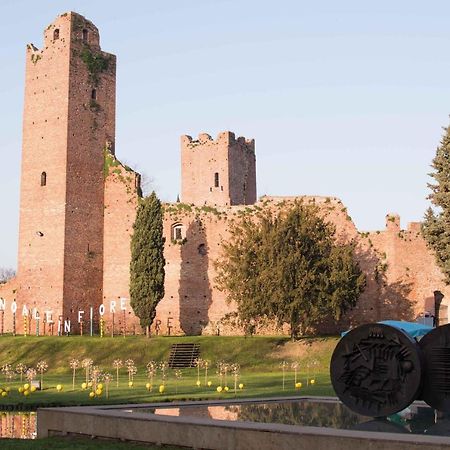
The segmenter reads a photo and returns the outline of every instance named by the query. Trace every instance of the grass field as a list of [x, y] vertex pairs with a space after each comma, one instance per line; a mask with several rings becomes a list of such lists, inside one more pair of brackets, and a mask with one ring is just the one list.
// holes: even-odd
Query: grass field
[[[106, 338], [92, 337], [23, 337], [1, 336], [0, 341], [0, 365], [11, 364], [13, 368], [20, 362], [33, 367], [42, 358], [48, 363], [49, 369], [44, 375], [44, 390], [35, 392], [28, 397], [19, 394], [17, 390], [21, 384], [19, 378], [7, 382], [3, 376], [0, 380], [0, 387], [10, 387], [9, 396], [0, 397], [0, 409], [32, 409], [38, 406], [134, 403], [158, 401], [169, 401], [175, 399], [214, 399], [234, 397], [234, 380], [230, 374], [227, 380], [229, 391], [218, 393], [216, 389], [220, 382], [216, 372], [216, 362], [220, 360], [240, 365], [239, 383], [244, 383], [244, 388], [237, 391], [236, 397], [256, 397], [299, 394], [306, 395], [333, 395], [329, 377], [329, 360], [337, 338], [305, 339], [294, 343], [283, 337], [157, 337], [149, 339], [142, 336]], [[197, 369], [182, 370], [182, 378], [176, 381], [173, 371], [169, 371], [164, 393], [160, 394], [157, 389], [162, 382], [160, 373], [155, 377], [153, 390], [149, 392], [145, 386], [148, 381], [145, 368], [149, 360], [161, 361], [168, 360], [171, 344], [181, 342], [200, 343], [201, 357], [211, 362], [207, 379], [212, 383], [210, 387], [205, 386], [204, 370], [200, 373], [201, 387], [196, 386]], [[114, 379], [110, 386], [110, 396], [106, 398], [105, 389], [101, 397], [89, 398], [90, 389], [82, 390], [81, 383], [85, 380], [82, 368], [77, 370], [75, 391], [72, 390], [72, 373], [68, 363], [71, 358], [81, 359], [90, 357], [98, 367], [113, 374]], [[120, 370], [119, 387], [116, 387], [116, 375], [111, 363], [118, 358], [123, 360], [132, 358], [138, 368], [133, 387], [128, 388], [128, 377], [125, 368]], [[301, 363], [297, 378], [302, 384], [301, 389], [295, 389], [293, 371], [290, 364], [295, 361]], [[285, 389], [281, 388], [283, 376], [280, 365], [283, 360], [289, 363], [285, 373]], [[61, 392], [56, 391], [57, 384], [64, 386]], [[310, 364], [314, 359], [319, 363], [313, 368]]]

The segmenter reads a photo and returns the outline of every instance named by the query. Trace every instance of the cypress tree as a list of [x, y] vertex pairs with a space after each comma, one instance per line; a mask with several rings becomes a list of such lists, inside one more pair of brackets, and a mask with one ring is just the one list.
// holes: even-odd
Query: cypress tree
[[141, 326], [146, 329], [147, 335], [155, 317], [157, 305], [164, 295], [165, 263], [164, 255], [163, 216], [161, 203], [154, 192], [149, 196], [140, 200], [137, 212], [136, 220], [133, 226], [134, 231], [131, 241], [130, 286], [130, 303], [136, 316], [139, 317]]
[[450, 127], [447, 127], [432, 162], [433, 172], [429, 175], [434, 179], [434, 183], [427, 183], [432, 192], [428, 197], [435, 209], [430, 207], [426, 212], [422, 229], [423, 235], [431, 247], [435, 252], [437, 262], [446, 276], [446, 282], [450, 284]]

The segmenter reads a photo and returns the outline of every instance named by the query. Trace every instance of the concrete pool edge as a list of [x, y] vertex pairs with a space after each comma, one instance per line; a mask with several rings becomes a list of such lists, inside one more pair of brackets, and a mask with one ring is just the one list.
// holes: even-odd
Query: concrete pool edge
[[[450, 438], [446, 437], [345, 430], [316, 427], [209, 419], [194, 417], [178, 417], [135, 412], [140, 409], [158, 407], [173, 407], [203, 405], [212, 406], [217, 405], [276, 402], [281, 401], [302, 400], [335, 402], [336, 398], [299, 396], [237, 400], [235, 399], [211, 401], [168, 402], [140, 404], [53, 408], [43, 408], [38, 410], [38, 437], [46, 437], [58, 434], [67, 435], [83, 435], [104, 438], [169, 445], [175, 445], [201, 449], [236, 450], [277, 450], [287, 448], [331, 450], [348, 450], [349, 446], [356, 448], [370, 447], [371, 450], [389, 450], [418, 449], [437, 450], [450, 449]], [[127, 412], [126, 409], [134, 409], [133, 413]]]

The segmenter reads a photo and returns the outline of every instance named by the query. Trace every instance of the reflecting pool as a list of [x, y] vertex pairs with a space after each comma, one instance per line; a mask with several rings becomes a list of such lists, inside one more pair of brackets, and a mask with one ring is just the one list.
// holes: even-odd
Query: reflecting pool
[[0, 438], [32, 439], [36, 438], [37, 412], [14, 412], [0, 411]]
[[127, 409], [127, 413], [146, 413], [159, 415], [185, 417], [194, 417], [208, 419], [280, 424], [332, 428], [336, 429], [366, 431], [375, 431], [395, 433], [406, 433], [450, 436], [450, 419], [444, 415], [440, 415], [422, 402], [417, 402], [401, 412], [385, 418], [375, 419], [355, 414], [339, 401], [307, 398], [299, 400], [234, 403], [226, 404], [209, 404], [178, 406], [174, 407], [164, 406]]
[[[244, 401], [239, 403], [205, 402], [199, 404], [154, 405], [136, 406], [131, 408], [111, 407], [98, 407], [103, 410], [121, 410], [127, 414], [142, 413], [190, 418], [188, 417], [226, 421], [233, 421], [280, 424], [339, 429], [344, 430], [386, 432], [391, 433], [432, 435], [439, 436], [450, 436], [450, 417], [437, 412], [422, 402], [416, 402], [405, 410], [397, 414], [384, 418], [375, 419], [359, 415], [353, 412], [340, 402], [334, 399], [318, 398], [303, 398], [295, 400], [284, 400]], [[0, 438], [32, 439], [36, 438], [38, 412], [12, 412], [0, 411]]]

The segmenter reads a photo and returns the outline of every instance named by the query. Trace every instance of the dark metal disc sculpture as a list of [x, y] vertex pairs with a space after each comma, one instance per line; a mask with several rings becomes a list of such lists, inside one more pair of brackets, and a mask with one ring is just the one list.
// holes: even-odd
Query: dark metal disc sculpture
[[446, 412], [450, 412], [450, 323], [436, 328], [427, 334], [418, 342], [424, 356], [425, 366], [423, 377], [423, 388], [421, 398], [430, 406], [438, 410]]
[[332, 356], [330, 370], [332, 383], [335, 391], [340, 400], [353, 411], [366, 416], [379, 417], [390, 415], [405, 409], [417, 398], [421, 388], [422, 364], [422, 356], [419, 348], [411, 337], [401, 330], [387, 325], [374, 323], [360, 326], [349, 332], [339, 341]]

